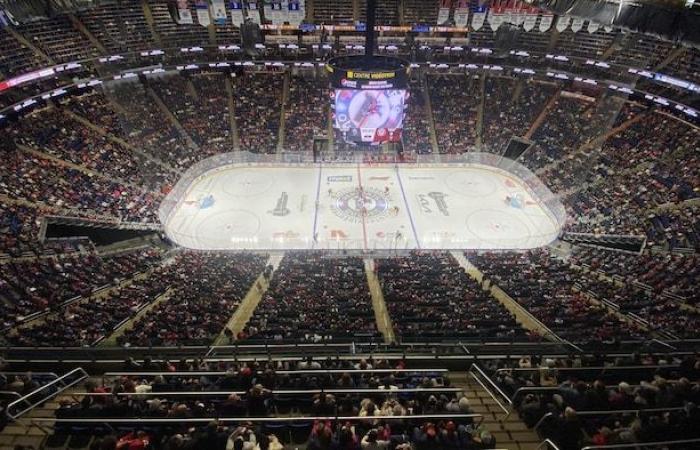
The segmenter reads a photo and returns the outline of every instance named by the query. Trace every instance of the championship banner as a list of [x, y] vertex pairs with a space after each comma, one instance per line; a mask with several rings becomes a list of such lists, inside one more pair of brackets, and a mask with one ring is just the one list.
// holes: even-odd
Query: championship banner
[[449, 19], [452, 0], [441, 0], [437, 18], [437, 25], [444, 25]]
[[239, 1], [229, 1], [229, 9], [231, 10], [231, 14], [232, 22], [234, 26], [239, 27], [244, 22], [243, 7], [243, 3]]
[[192, 24], [194, 23], [192, 15], [188, 4], [188, 0], [178, 0], [177, 3], [179, 19], [178, 22], [180, 24]]
[[489, 11], [487, 20], [492, 30], [496, 31], [504, 21], [503, 7], [498, 3], [494, 3]]
[[613, 30], [613, 26], [611, 25], [605, 25], [604, 28], [604, 30], [608, 33], [612, 32]]
[[469, 22], [469, 0], [458, 0], [457, 6], [455, 12], [454, 18], [456, 27], [463, 28], [467, 27]]
[[[288, 0], [288, 3], [286, 11], [287, 15], [287, 20], [291, 25], [298, 26], [302, 23], [305, 18], [305, 0]], [[284, 7], [284, 1], [283, 4]]]
[[528, 7], [524, 15], [523, 25], [523, 29], [528, 32], [532, 31], [534, 29], [537, 22], [538, 14], [538, 10], [532, 7]]
[[259, 6], [257, 1], [247, 1], [247, 18], [251, 20], [258, 25], [261, 24], [261, 20]]
[[208, 1], [204, 0], [196, 0], [195, 5], [196, 12], [198, 21], [199, 24], [205, 27], [209, 26], [211, 23]]
[[212, 0], [212, 15], [215, 25], [226, 25], [227, 15], [224, 0]]
[[550, 29], [554, 19], [554, 15], [547, 14], [541, 16], [539, 26], [538, 28], [540, 32], [546, 32]]
[[265, 0], [264, 7], [264, 15], [266, 20], [271, 22], [274, 25], [279, 25], [284, 23], [282, 12], [282, 5], [281, 0]]
[[481, 0], [472, 6], [472, 20], [471, 22], [473, 30], [477, 31], [481, 29], [486, 19], [487, 14], [488, 10], [488, 4], [484, 1]]
[[580, 18], [574, 18], [571, 23], [571, 28], [574, 33], [580, 32], [583, 27], [584, 21], [584, 19]]
[[590, 21], [587, 28], [588, 33], [592, 34], [596, 32], [597, 32], [601, 25], [596, 22]]
[[559, 16], [557, 20], [556, 26], [556, 30], [561, 33], [567, 29], [571, 21], [571, 17], [569, 16]]

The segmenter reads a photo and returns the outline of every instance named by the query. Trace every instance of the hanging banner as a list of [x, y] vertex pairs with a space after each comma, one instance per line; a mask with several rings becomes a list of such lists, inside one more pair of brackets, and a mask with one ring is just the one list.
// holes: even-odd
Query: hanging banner
[[571, 28], [574, 33], [576, 33], [580, 31], [583, 27], [584, 21], [584, 19], [580, 18], [574, 18], [571, 23]]
[[457, 6], [456, 8], [454, 17], [455, 21], [455, 26], [460, 28], [464, 28], [468, 26], [469, 20], [469, 0], [458, 0]]
[[204, 0], [196, 0], [195, 5], [196, 12], [197, 18], [199, 24], [206, 27], [211, 24], [208, 1]]
[[502, 8], [499, 4], [498, 6], [493, 6], [489, 11], [487, 20], [492, 30], [496, 31], [504, 21], [504, 17]]
[[264, 6], [263, 8], [265, 19], [270, 22], [274, 25], [279, 25], [283, 23], [281, 12], [282, 5], [280, 0], [265, 0]]
[[553, 22], [554, 16], [552, 15], [546, 14], [548, 15], [542, 15], [540, 19], [539, 28], [538, 28], [540, 32], [546, 32], [550, 29]]
[[532, 31], [535, 27], [538, 17], [538, 10], [535, 8], [528, 8], [525, 15], [523, 22], [523, 29], [528, 32]]
[[224, 0], [212, 0], [212, 16], [213, 20], [216, 25], [226, 25], [227, 15]]
[[601, 25], [595, 22], [591, 21], [588, 24], [587, 31], [592, 34], [596, 32], [597, 32]]
[[604, 30], [608, 33], [612, 32], [613, 30], [613, 26], [611, 25], [605, 25], [604, 28]]
[[485, 4], [477, 4], [472, 7], [472, 18], [471, 25], [472, 23], [472, 28], [476, 31], [480, 30], [483, 26], [484, 22], [485, 22], [488, 11], [488, 5], [484, 3]]
[[178, 22], [180, 24], [192, 24], [194, 23], [192, 15], [187, 0], [178, 0], [177, 2], [179, 19]]
[[449, 19], [452, 0], [441, 0], [437, 18], [437, 25], [444, 25]]
[[[287, 9], [287, 20], [291, 25], [298, 26], [304, 21], [305, 17], [305, 0], [288, 0]], [[283, 1], [283, 7], [284, 5], [284, 0]]]
[[244, 22], [243, 7], [243, 3], [239, 1], [229, 1], [229, 7], [231, 14], [232, 22], [234, 26], [238, 27]]
[[571, 21], [571, 17], [569, 16], [559, 16], [557, 20], [556, 26], [556, 30], [561, 33], [567, 29]]
[[257, 24], [261, 24], [261, 19], [260, 12], [257, 1], [247, 1], [247, 18], [251, 20]]

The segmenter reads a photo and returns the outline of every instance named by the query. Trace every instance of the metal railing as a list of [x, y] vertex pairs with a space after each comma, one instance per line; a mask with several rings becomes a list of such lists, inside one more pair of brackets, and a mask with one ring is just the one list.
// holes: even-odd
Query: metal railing
[[500, 368], [495, 371], [495, 375], [505, 372], [533, 372], [544, 371], [569, 372], [575, 372], [598, 371], [600, 375], [609, 372], [628, 370], [640, 371], [641, 370], [672, 369], [676, 369], [680, 368], [680, 365], [674, 364], [670, 364], [666, 365], [643, 365], [621, 366], [593, 366], [571, 367], [556, 367], [550, 368], [546, 367], [516, 368]]
[[551, 440], [550, 439], [546, 439], [540, 443], [536, 449], [537, 450], [539, 450], [543, 448], [543, 446], [546, 450], [547, 448], [555, 450], [560, 450], [558, 446]]
[[594, 446], [587, 446], [582, 448], [581, 450], [610, 449], [637, 448], [635, 449], [644, 448], [646, 449], [654, 447], [665, 447], [678, 445], [682, 445], [687, 449], [700, 447], [700, 438], [694, 439], [667, 441], [641, 442], [625, 444], [617, 444]]
[[[270, 396], [285, 395], [296, 395], [319, 394], [323, 393], [330, 394], [374, 394], [389, 395], [407, 393], [454, 393], [463, 392], [463, 388], [447, 387], [442, 388], [408, 388], [388, 389], [370, 388], [351, 389], [331, 388], [327, 389], [275, 390], [269, 390]], [[118, 393], [104, 392], [92, 393], [86, 392], [72, 393], [71, 395], [76, 397], [83, 396], [109, 396], [132, 397], [144, 397], [201, 396], [205, 397], [210, 396], [228, 396], [234, 394], [242, 396], [248, 395], [250, 391], [173, 391], [171, 392], [122, 392]]]
[[[477, 381], [482, 387], [497, 404], [501, 409], [508, 416], [512, 410], [513, 404], [511, 400], [489, 376], [476, 364], [472, 364], [469, 370], [469, 373], [475, 381]], [[507, 408], [484, 383], [484, 382], [488, 383], [498, 394], [500, 394], [508, 405]], [[483, 382], [477, 374], [484, 378]]]
[[[7, 409], [7, 416], [13, 420], [17, 420], [24, 414], [33, 409], [37, 406], [58, 395], [73, 386], [88, 378], [88, 374], [81, 368], [77, 368], [69, 372], [44, 385], [8, 404]], [[23, 407], [25, 409], [18, 409]]]
[[[683, 411], [687, 408], [681, 405], [680, 407], [651, 408], [643, 409], [629, 409], [607, 410], [576, 411], [576, 415], [579, 417], [585, 417], [606, 416], [618, 414], [633, 414], [637, 416], [644, 413], [664, 412]], [[555, 415], [553, 412], [548, 412], [541, 417], [532, 429], [539, 435], [539, 429], [542, 425], [542, 424]]]

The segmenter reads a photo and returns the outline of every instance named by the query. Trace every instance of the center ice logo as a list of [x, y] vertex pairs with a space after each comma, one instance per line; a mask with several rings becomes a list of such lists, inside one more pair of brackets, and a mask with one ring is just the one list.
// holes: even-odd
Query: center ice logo
[[336, 216], [345, 221], [349, 222], [358, 223], [362, 221], [364, 216], [366, 221], [371, 222], [380, 220], [389, 215], [389, 201], [384, 192], [374, 188], [351, 188], [332, 193], [331, 209]]

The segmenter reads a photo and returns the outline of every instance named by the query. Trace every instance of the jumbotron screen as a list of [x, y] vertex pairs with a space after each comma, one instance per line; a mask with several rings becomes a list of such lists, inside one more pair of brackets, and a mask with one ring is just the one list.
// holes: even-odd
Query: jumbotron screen
[[335, 89], [334, 93], [335, 127], [342, 132], [345, 141], [350, 142], [372, 144], [380, 144], [386, 142], [397, 142], [401, 140], [401, 134], [408, 91], [401, 89]]

